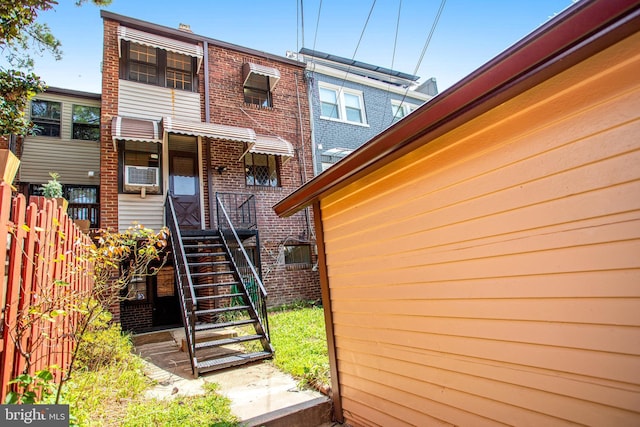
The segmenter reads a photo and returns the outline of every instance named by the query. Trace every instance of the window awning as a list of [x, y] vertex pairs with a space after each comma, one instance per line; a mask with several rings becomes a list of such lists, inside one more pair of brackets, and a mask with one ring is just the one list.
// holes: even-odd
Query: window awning
[[202, 47], [198, 45], [157, 35], [126, 27], [118, 26], [119, 55], [121, 56], [120, 47], [120, 41], [125, 40], [144, 45], [186, 55], [197, 58], [197, 69], [199, 70], [203, 60], [204, 52]]
[[270, 67], [264, 66], [257, 64], [248, 62], [243, 64], [243, 85], [247, 86], [248, 81], [251, 79], [252, 75], [257, 75], [269, 77], [270, 90], [273, 91], [278, 82], [280, 78], [280, 73], [277, 69]]
[[284, 157], [284, 162], [288, 161], [290, 158], [294, 157], [294, 149], [292, 144], [284, 139], [276, 136], [260, 135], [256, 135], [256, 143], [246, 151], [241, 158], [249, 152], [254, 153], [273, 155]]
[[160, 125], [158, 121], [136, 119], [118, 116], [117, 116], [112, 119], [112, 137], [115, 151], [116, 140], [125, 140], [160, 143], [162, 142], [162, 135], [160, 131]]
[[256, 135], [253, 129], [218, 124], [199, 122], [194, 122], [173, 118], [175, 117], [164, 117], [162, 121], [162, 126], [165, 132], [222, 139], [245, 142], [251, 145], [256, 142]]

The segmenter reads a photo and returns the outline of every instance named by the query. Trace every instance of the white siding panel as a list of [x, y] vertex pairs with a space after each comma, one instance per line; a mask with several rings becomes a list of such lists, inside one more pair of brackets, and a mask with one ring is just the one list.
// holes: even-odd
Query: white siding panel
[[118, 115], [126, 117], [154, 120], [160, 120], [165, 116], [170, 116], [185, 120], [201, 122], [200, 95], [196, 93], [166, 88], [124, 80], [119, 80], [119, 96]]
[[119, 194], [118, 199], [118, 208], [119, 230], [122, 232], [135, 223], [157, 231], [164, 226], [164, 196], [160, 195], [148, 195], [143, 199], [137, 194]]
[[[20, 178], [21, 182], [38, 183], [45, 183], [50, 179], [49, 172], [59, 172], [62, 184], [99, 185], [100, 157], [100, 147], [98, 141], [72, 140], [72, 113], [73, 105], [93, 106], [100, 107], [100, 100], [78, 98], [71, 96], [46, 93], [38, 95], [35, 99], [61, 102], [61, 134], [60, 138], [32, 136], [25, 138], [20, 170]], [[94, 177], [88, 176], [89, 171], [94, 171]]]
[[[25, 142], [20, 171], [20, 178], [22, 182], [37, 183], [45, 183], [50, 179], [49, 172], [57, 172], [61, 175], [60, 182], [67, 184], [99, 185], [100, 162], [99, 157], [99, 143], [94, 141], [62, 140], [53, 138], [33, 137]], [[88, 176], [89, 170], [95, 172], [94, 178]]]

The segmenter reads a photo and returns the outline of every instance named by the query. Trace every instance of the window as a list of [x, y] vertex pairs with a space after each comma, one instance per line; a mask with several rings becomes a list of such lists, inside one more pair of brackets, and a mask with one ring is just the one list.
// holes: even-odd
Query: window
[[319, 93], [321, 108], [321, 117], [343, 121], [351, 123], [366, 124], [366, 120], [364, 108], [364, 104], [362, 92], [331, 85], [321, 84], [319, 87]]
[[322, 116], [332, 118], [339, 118], [338, 112], [339, 108], [337, 97], [337, 91], [320, 87], [320, 95]]
[[82, 140], [99, 141], [100, 137], [100, 107], [90, 107], [78, 105], [73, 105], [72, 110], [72, 138], [75, 139]]
[[124, 297], [128, 300], [131, 301], [145, 302], [149, 298], [148, 283], [146, 275], [133, 275], [127, 284]]
[[246, 185], [251, 186], [263, 186], [276, 187], [280, 186], [277, 161], [277, 157], [273, 155], [260, 154], [256, 153], [248, 153], [244, 156], [245, 162]]
[[123, 146], [122, 163], [123, 167], [122, 172], [123, 176], [122, 183], [122, 188], [125, 193], [139, 193], [144, 189], [145, 192], [151, 194], [161, 194], [160, 177], [160, 144], [150, 142], [124, 141]]
[[60, 137], [60, 129], [61, 107], [60, 102], [37, 100], [33, 100], [31, 104], [31, 119], [35, 125], [35, 134], [39, 136]]
[[121, 78], [132, 81], [188, 91], [196, 90], [195, 68], [194, 57], [132, 42], [125, 42], [122, 47], [126, 53], [123, 57]]
[[131, 43], [129, 49], [129, 75], [128, 79], [134, 81], [152, 84], [158, 84], [158, 66], [157, 49], [147, 46]]
[[[90, 220], [90, 228], [99, 228], [99, 186], [85, 185], [63, 184], [63, 197], [69, 202], [67, 212], [70, 218], [76, 220]], [[43, 196], [43, 186], [40, 184], [29, 184], [29, 195], [39, 196]]]
[[284, 260], [286, 265], [297, 264], [311, 265], [311, 250], [309, 245], [285, 245], [284, 248]]
[[244, 99], [245, 103], [258, 105], [262, 107], [272, 107], [272, 98], [270, 89], [270, 77], [262, 75], [254, 74], [252, 73], [250, 77], [246, 81], [244, 87]]
[[191, 58], [186, 55], [184, 55], [172, 52], [167, 52], [166, 87], [175, 88], [185, 90], [192, 90], [192, 63]]
[[394, 123], [407, 115], [411, 112], [415, 110], [418, 106], [406, 103], [402, 103], [399, 101], [391, 100], [392, 115], [393, 119], [392, 120]]

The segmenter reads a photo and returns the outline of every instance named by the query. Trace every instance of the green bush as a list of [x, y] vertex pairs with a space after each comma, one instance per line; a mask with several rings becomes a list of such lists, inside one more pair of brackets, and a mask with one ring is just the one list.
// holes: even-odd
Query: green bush
[[95, 371], [103, 367], [120, 363], [125, 360], [130, 358], [133, 347], [129, 334], [123, 334], [119, 324], [109, 323], [111, 316], [109, 312], [103, 312], [98, 317], [90, 326], [79, 345], [78, 354], [76, 360], [75, 369]]

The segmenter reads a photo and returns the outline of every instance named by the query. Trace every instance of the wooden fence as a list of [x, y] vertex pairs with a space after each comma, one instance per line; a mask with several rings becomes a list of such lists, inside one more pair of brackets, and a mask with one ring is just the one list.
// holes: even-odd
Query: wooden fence
[[[63, 370], [68, 366], [74, 346], [72, 331], [78, 315], [73, 309], [74, 297], [92, 292], [93, 284], [92, 266], [82, 256], [91, 242], [90, 238], [80, 230], [54, 200], [41, 197], [32, 197], [28, 205], [23, 195], [12, 196], [9, 184], [0, 183], [0, 281], [1, 334], [0, 344], [0, 401], [4, 402], [5, 395], [10, 390], [9, 381], [22, 373], [32, 374], [41, 369], [57, 366]], [[62, 370], [53, 370], [57, 381]]]

